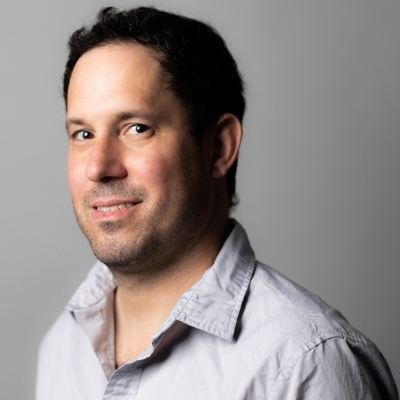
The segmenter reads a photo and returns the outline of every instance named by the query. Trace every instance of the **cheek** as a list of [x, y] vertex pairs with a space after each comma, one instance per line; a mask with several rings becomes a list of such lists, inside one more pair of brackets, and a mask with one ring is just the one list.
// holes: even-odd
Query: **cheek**
[[129, 168], [131, 175], [131, 183], [141, 185], [147, 190], [153, 192], [153, 195], [158, 192], [160, 196], [176, 190], [184, 184], [183, 173], [183, 166], [179, 164], [179, 159], [175, 156], [160, 152], [149, 156], [145, 156], [135, 159], [131, 164]]

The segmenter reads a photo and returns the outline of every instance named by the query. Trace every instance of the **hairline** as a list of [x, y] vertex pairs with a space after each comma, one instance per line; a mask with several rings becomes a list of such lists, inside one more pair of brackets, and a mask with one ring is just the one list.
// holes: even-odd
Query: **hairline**
[[190, 128], [189, 130], [191, 135], [196, 139], [196, 142], [200, 143], [212, 125], [214, 121], [213, 121], [198, 134], [198, 129], [191, 117], [188, 109], [184, 105], [182, 99], [171, 89], [168, 80], [174, 77], [165, 69], [161, 62], [166, 59], [162, 52], [152, 46], [143, 44], [132, 38], [125, 38], [106, 39], [103, 41], [98, 43], [89, 49], [83, 52], [77, 59], [68, 77], [68, 85], [64, 94], [66, 110], [68, 110], [68, 93], [73, 72], [78, 62], [84, 55], [89, 53], [93, 50], [103, 47], [115, 45], [116, 46], [142, 46], [154, 60], [159, 63], [161, 69], [163, 82], [165, 85], [165, 90], [167, 90], [178, 100]]

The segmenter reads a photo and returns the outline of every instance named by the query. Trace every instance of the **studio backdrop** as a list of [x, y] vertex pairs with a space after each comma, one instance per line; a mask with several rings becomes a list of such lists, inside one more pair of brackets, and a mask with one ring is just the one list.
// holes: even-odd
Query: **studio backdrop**
[[76, 224], [72, 209], [66, 175], [67, 136], [64, 128], [65, 114], [61, 91], [61, 80], [67, 55], [66, 43], [73, 30], [91, 22], [100, 7], [110, 5], [122, 8], [151, 4], [211, 23], [224, 37], [237, 60], [247, 86], [247, 112], [244, 123], [244, 139], [239, 158], [238, 181], [239, 206], [233, 214], [247, 229], [258, 259], [287, 275], [342, 312], [351, 323], [376, 343], [388, 361], [396, 380], [400, 383], [400, 289], [400, 2], [396, 0], [248, 0], [167, 0], [157, 3], [152, 2], [88, 0], [36, 0], [4, 3], [1, 10], [0, 40], [1, 60], [0, 156], [2, 180], [0, 233], [1, 243], [1, 266], [0, 291], [2, 364], [0, 368], [0, 384], [3, 399], [33, 399], [37, 350], [41, 339], [85, 276], [94, 261], [90, 248]]

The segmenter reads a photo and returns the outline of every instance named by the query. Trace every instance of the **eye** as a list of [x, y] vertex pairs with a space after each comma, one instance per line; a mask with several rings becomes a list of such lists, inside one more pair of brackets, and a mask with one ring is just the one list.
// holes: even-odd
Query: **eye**
[[92, 133], [91, 133], [88, 131], [84, 130], [80, 130], [74, 134], [74, 137], [75, 139], [80, 141], [90, 139], [93, 137]]
[[148, 132], [146, 133], [150, 133], [151, 129], [150, 126], [143, 124], [133, 124], [129, 129], [129, 133], [133, 135], [138, 135]]

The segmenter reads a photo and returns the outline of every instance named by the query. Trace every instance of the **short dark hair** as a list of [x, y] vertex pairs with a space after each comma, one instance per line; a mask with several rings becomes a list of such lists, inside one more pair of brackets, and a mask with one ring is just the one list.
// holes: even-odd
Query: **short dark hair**
[[[66, 105], [69, 84], [72, 72], [78, 60], [83, 54], [96, 47], [114, 43], [137, 43], [150, 49], [167, 74], [168, 87], [180, 100], [188, 115], [192, 134], [199, 139], [207, 132], [218, 117], [225, 113], [232, 113], [242, 122], [245, 109], [244, 84], [236, 63], [224, 41], [215, 29], [205, 23], [189, 18], [156, 9], [152, 7], [140, 7], [121, 12], [113, 7], [107, 7], [100, 10], [93, 25], [76, 30], [71, 36], [68, 43], [69, 53], [63, 80], [63, 92]], [[236, 178], [237, 160], [227, 173], [227, 182], [230, 208], [237, 204], [236, 190]]]

